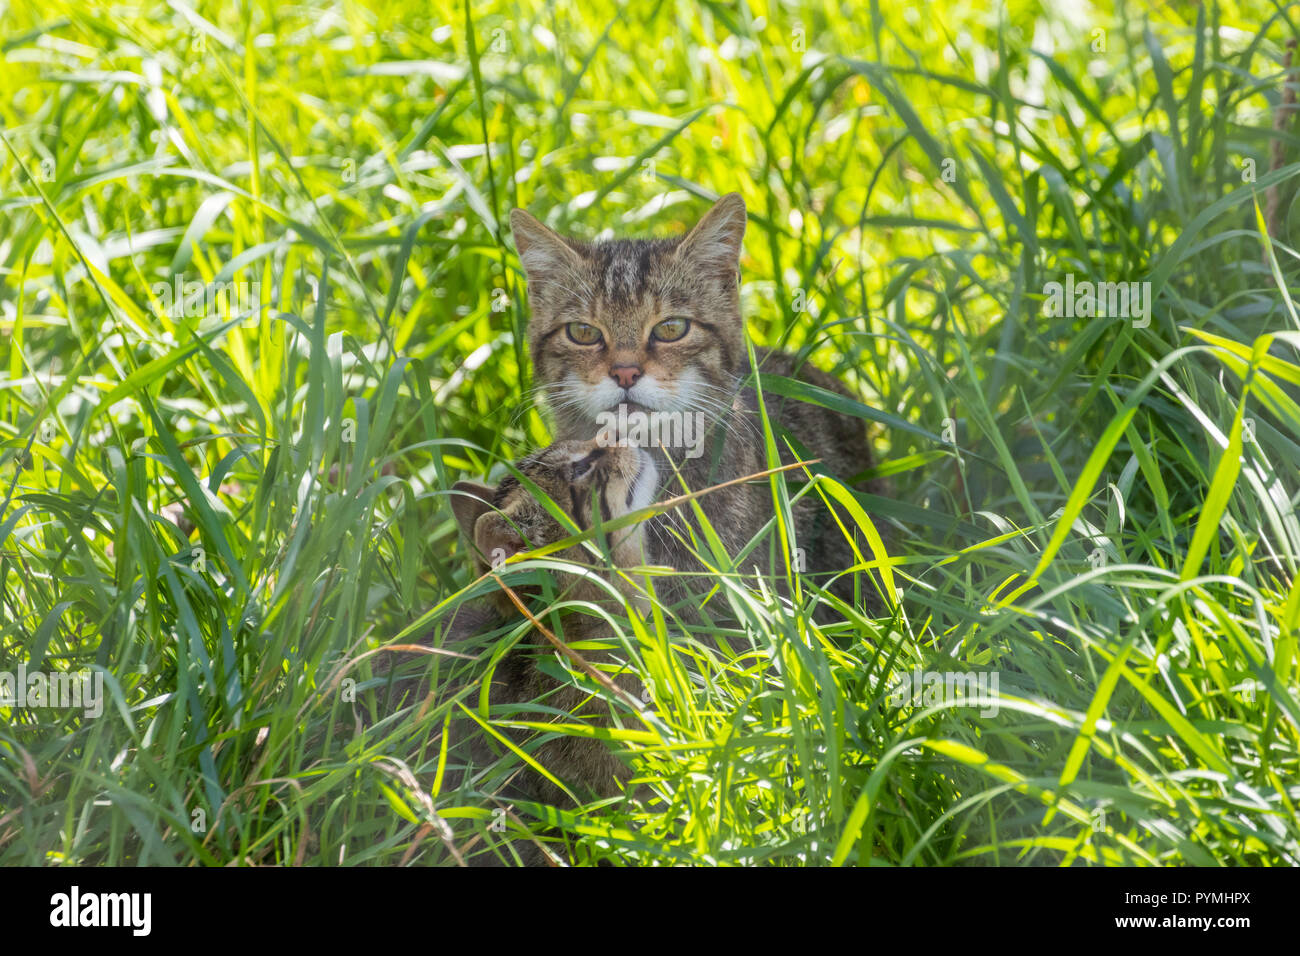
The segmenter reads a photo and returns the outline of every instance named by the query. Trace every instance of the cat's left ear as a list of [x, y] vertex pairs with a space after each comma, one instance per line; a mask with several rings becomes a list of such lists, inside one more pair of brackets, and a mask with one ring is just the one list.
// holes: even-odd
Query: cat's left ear
[[718, 275], [733, 279], [737, 272], [747, 220], [746, 205], [738, 192], [722, 196], [681, 242], [677, 250], [678, 257]]

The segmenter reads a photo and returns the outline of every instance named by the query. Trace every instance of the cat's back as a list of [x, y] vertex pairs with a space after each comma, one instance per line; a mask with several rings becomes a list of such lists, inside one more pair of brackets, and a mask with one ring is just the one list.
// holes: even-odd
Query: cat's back
[[[823, 463], [824, 468], [846, 482], [875, 465], [864, 419], [813, 404], [767, 392], [766, 403], [769, 415]], [[755, 351], [760, 373], [794, 379], [859, 402], [861, 398], [855, 395], [836, 377], [788, 352], [759, 347]], [[878, 494], [883, 490], [879, 479], [856, 484], [861, 489]], [[782, 447], [782, 462], [794, 461], [787, 448]]]

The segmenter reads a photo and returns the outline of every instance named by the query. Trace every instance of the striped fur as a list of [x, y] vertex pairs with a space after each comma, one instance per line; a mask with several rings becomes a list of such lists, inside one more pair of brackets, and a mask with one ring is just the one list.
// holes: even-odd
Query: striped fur
[[[739, 299], [738, 271], [747, 214], [740, 196], [723, 196], [682, 239], [621, 239], [590, 243], [560, 236], [520, 209], [511, 214], [515, 240], [527, 276], [531, 309], [529, 342], [535, 377], [560, 439], [590, 439], [599, 427], [598, 416], [624, 405], [649, 412], [703, 412], [710, 426], [703, 457], [688, 460], [679, 449], [652, 448], [664, 493], [680, 491], [675, 468], [687, 488], [694, 491], [766, 469], [756, 395], [752, 386]], [[768, 404], [769, 415], [823, 461], [817, 469], [847, 480], [871, 467], [874, 462], [863, 421], [810, 404], [780, 400]], [[755, 482], [709, 493], [700, 504], [732, 554], [746, 546], [772, 515], [772, 498], [766, 482]], [[810, 573], [843, 571], [852, 561], [852, 550], [825, 513], [825, 508], [810, 495], [796, 509], [796, 532]], [[646, 543], [653, 561], [688, 572], [703, 568], [674, 532], [687, 533], [696, 521], [688, 506], [650, 521]], [[797, 378], [842, 395], [849, 394], [840, 381], [783, 353], [757, 350], [762, 372]], [[678, 342], [655, 341], [654, 326], [672, 316], [690, 319], [689, 331]], [[571, 323], [583, 323], [599, 330], [599, 344], [582, 344], [570, 338]], [[671, 602], [690, 596], [684, 578], [666, 582], [659, 596]], [[760, 545], [750, 559], [761, 573], [768, 572], [768, 548]], [[639, 375], [629, 388], [622, 383], [629, 367]], [[783, 462], [795, 459], [783, 448]], [[878, 482], [865, 490], [880, 492]]]

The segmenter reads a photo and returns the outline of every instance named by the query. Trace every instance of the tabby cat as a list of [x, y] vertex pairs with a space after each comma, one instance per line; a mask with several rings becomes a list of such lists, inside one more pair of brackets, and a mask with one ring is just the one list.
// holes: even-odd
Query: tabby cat
[[[748, 215], [739, 194], [723, 196], [684, 238], [585, 242], [559, 235], [521, 209], [510, 214], [515, 241], [525, 271], [532, 313], [527, 333], [534, 372], [561, 439], [591, 439], [622, 405], [624, 413], [698, 415], [705, 422], [705, 453], [695, 457], [664, 444], [651, 445], [662, 491], [681, 492], [681, 483], [693, 491], [761, 472], [767, 465], [747, 351], [739, 302], [738, 265]], [[813, 404], [778, 398], [767, 402], [769, 416], [822, 461], [816, 468], [848, 481], [874, 465], [863, 421]], [[699, 503], [730, 554], [737, 554], [773, 516], [773, 503], [767, 481], [741, 483], [704, 495]], [[796, 537], [809, 573], [842, 571], [853, 564], [852, 549], [818, 497], [809, 494], [795, 508]], [[645, 537], [651, 562], [684, 571], [702, 571], [684, 532], [695, 518], [687, 505], [648, 521]], [[761, 349], [755, 351], [762, 372], [795, 378], [840, 395], [850, 395], [841, 381], [783, 352]], [[661, 600], [674, 604], [692, 593], [686, 578], [678, 577], [659, 590]], [[769, 549], [761, 544], [746, 561], [767, 573]], [[881, 494], [881, 483], [872, 480], [863, 489]], [[781, 462], [797, 460], [782, 443]], [[839, 592], [844, 595], [848, 579], [840, 579]]]

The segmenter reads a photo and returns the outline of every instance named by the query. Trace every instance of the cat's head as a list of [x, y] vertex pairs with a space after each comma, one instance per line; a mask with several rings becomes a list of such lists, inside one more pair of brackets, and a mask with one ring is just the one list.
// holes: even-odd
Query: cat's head
[[511, 221], [515, 242], [525, 270], [532, 313], [528, 333], [535, 377], [544, 390], [561, 435], [587, 435], [601, 413], [616, 411], [621, 404], [637, 411], [702, 412], [714, 420], [725, 412], [746, 356], [738, 290], [738, 264], [747, 217], [744, 202], [737, 193], [723, 196], [685, 237], [678, 239], [604, 241], [588, 243], [561, 236], [522, 210], [512, 210]]
[[[656, 468], [650, 454], [636, 447], [617, 445], [606, 446], [594, 441], [560, 441], [517, 462], [514, 466], [583, 530], [610, 522], [651, 504], [657, 483]], [[457, 482], [453, 488], [452, 507], [460, 529], [473, 548], [479, 573], [520, 551], [542, 547], [572, 535], [547, 510], [528, 486], [510, 473], [494, 487], [466, 481]], [[615, 564], [623, 568], [643, 564], [641, 523], [612, 531], [608, 538]], [[579, 544], [559, 552], [559, 557], [590, 564], [590, 554]]]

